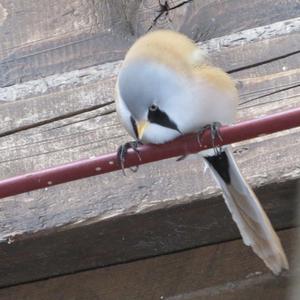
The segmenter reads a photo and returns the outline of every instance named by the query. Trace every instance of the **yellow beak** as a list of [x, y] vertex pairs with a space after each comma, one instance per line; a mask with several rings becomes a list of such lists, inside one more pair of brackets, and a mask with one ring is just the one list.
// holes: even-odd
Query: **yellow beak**
[[147, 121], [139, 121], [141, 122], [137, 122], [137, 127], [138, 139], [140, 140], [143, 136], [145, 129], [149, 126], [149, 122]]

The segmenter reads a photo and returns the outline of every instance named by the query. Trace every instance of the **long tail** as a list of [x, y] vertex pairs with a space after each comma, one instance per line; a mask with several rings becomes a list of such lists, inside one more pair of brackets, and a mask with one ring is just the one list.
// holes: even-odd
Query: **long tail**
[[212, 156], [204, 156], [217, 182], [222, 189], [226, 204], [232, 215], [233, 219], [237, 225], [245, 244], [252, 247], [253, 251], [257, 254], [272, 271], [276, 276], [284, 269], [289, 269], [289, 265], [284, 251], [278, 236], [272, 226], [269, 219], [251, 188], [246, 182], [241, 174], [232, 154], [230, 150], [226, 148], [219, 153]]

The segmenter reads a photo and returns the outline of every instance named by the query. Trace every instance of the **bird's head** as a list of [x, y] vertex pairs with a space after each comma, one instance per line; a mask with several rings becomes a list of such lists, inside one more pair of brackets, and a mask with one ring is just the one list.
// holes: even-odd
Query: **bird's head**
[[182, 133], [181, 123], [184, 115], [184, 106], [182, 102], [189, 92], [187, 80], [177, 72], [170, 67], [151, 59], [147, 60], [138, 59], [124, 66], [119, 74], [118, 83], [119, 94], [130, 113], [131, 124], [137, 139], [144, 141], [154, 143], [162, 143], [174, 139]]
[[118, 113], [123, 120], [129, 116], [130, 120], [125, 124], [128, 131], [137, 138], [145, 142], [156, 143], [163, 143], [173, 139], [185, 132], [186, 127], [190, 124], [190, 115], [193, 110], [191, 98], [193, 89], [191, 79], [193, 67], [202, 63], [205, 57], [203, 53], [193, 42], [183, 35], [176, 32], [163, 30], [161, 31], [155, 31], [144, 36], [135, 43], [128, 52], [126, 56], [118, 77], [117, 90], [123, 111], [119, 109]]

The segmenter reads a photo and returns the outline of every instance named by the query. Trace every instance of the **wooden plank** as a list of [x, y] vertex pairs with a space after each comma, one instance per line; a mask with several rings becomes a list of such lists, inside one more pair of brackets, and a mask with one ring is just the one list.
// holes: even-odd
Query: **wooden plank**
[[[37, 5], [35, 0], [30, 0], [25, 3], [21, 0], [8, 1], [2, 1], [3, 8], [7, 13], [6, 19], [0, 28], [0, 38], [2, 42], [0, 50], [0, 86], [6, 86], [33, 78], [38, 78], [59, 72], [64, 72], [71, 69], [78, 69], [98, 63], [102, 63], [119, 58], [129, 46], [132, 38], [128, 28], [129, 24], [126, 20], [126, 15], [120, 10], [126, 1], [115, 0], [111, 1], [100, 0], [85, 2], [68, 0], [54, 1], [40, 0]], [[122, 27], [122, 36], [117, 30]]]
[[[247, 30], [231, 35], [213, 39], [203, 43], [199, 43], [199, 46], [208, 52], [211, 59], [215, 64], [228, 70], [245, 69], [250, 69], [254, 64], [268, 62], [295, 55], [298, 50], [300, 26], [300, 18], [287, 20], [269, 25]], [[0, 101], [4, 103], [22, 99], [26, 99], [68, 89], [72, 89], [82, 85], [94, 83], [100, 80], [107, 80], [113, 78], [118, 72], [121, 61], [113, 63], [106, 63], [106, 64], [54, 75], [31, 81], [18, 84], [0, 89]], [[259, 56], [253, 55], [254, 51], [258, 51]], [[239, 53], [248, 53], [244, 56]]]
[[257, 299], [286, 299], [288, 292], [292, 285], [292, 281], [300, 275], [299, 259], [295, 241], [299, 234], [299, 229], [290, 229], [279, 232], [279, 234], [286, 250], [291, 264], [291, 271], [285, 273], [278, 277], [272, 275], [248, 247], [244, 246], [240, 240], [227, 242], [143, 260], [137, 261], [50, 279], [0, 290], [0, 299], [29, 299], [33, 300], [72, 299], [95, 299], [107, 300], [124, 299], [133, 300], [137, 299], [190, 300], [202, 300]]
[[300, 16], [300, 7], [297, 0], [287, 1], [276, 1], [268, 0], [264, 1], [256, 0], [252, 1], [240, 0], [224, 0], [222, 1], [214, 0], [208, 1], [193, 1], [193, 4], [187, 7], [187, 11], [182, 23], [180, 30], [188, 35], [195, 40], [211, 39], [216, 37], [223, 36], [236, 32], [251, 28], [257, 27]]
[[[2, 42], [0, 47], [0, 87], [8, 86], [13, 84], [54, 74], [83, 68], [110, 61], [121, 59], [132, 42], [149, 28], [159, 9], [158, 0], [137, 1], [131, 0], [97, 0], [90, 2], [84, 2], [68, 0], [54, 1], [41, 0], [37, 5], [35, 0], [26, 1], [26, 6], [22, 0], [3, 0], [1, 4], [4, 17], [0, 24], [0, 38]], [[246, 0], [228, 0], [220, 2], [216, 0], [207, 0], [205, 1], [196, 1], [169, 12], [169, 18], [164, 17], [157, 27], [172, 28], [184, 32], [196, 40], [207, 39], [232, 33], [238, 31], [292, 18], [299, 17], [300, 8], [296, 0], [276, 0], [258, 0], [250, 2]], [[174, 6], [181, 1], [173, 1]]]
[[[246, 68], [258, 62], [258, 56], [253, 57], [253, 52], [248, 49], [250, 44], [255, 44], [260, 41], [265, 41], [261, 46], [266, 51], [261, 51], [259, 61], [262, 63], [268, 60], [280, 59], [278, 57], [288, 56], [292, 53], [298, 50], [297, 45], [298, 45], [300, 28], [300, 18], [292, 19], [274, 23], [267, 26], [257, 27], [253, 29], [247, 30], [234, 34], [213, 39], [203, 43], [199, 43], [199, 46], [208, 52], [213, 61], [218, 65], [229, 70], [234, 68], [228, 62], [228, 60], [233, 61], [235, 68]], [[27, 82], [21, 83], [8, 87], [0, 89], [0, 100], [4, 102], [9, 102], [22, 99], [27, 99], [31, 97], [48, 94], [65, 89], [69, 89], [95, 82], [100, 79], [104, 80], [115, 76], [118, 72], [120, 61], [118, 62], [105, 64], [74, 71], [62, 73]], [[241, 57], [237, 51], [238, 47], [245, 45], [245, 50], [250, 57]], [[259, 50], [258, 47], [254, 45], [254, 49]], [[268, 53], [273, 55], [267, 56]], [[266, 40], [271, 44], [266, 43]], [[226, 54], [223, 54], [224, 50]], [[233, 57], [236, 57], [234, 61]]]

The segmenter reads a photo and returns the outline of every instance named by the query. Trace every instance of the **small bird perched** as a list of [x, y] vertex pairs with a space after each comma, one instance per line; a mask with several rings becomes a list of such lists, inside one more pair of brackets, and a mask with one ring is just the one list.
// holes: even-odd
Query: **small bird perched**
[[[132, 137], [143, 143], [161, 144], [174, 139], [181, 135], [194, 132], [201, 132], [204, 128], [218, 124], [229, 124], [234, 123], [238, 101], [238, 92], [232, 79], [222, 70], [208, 63], [205, 53], [194, 44], [190, 39], [183, 35], [172, 31], [161, 30], [149, 33], [137, 40], [127, 53], [118, 77], [116, 88], [116, 104], [117, 112], [121, 122]], [[217, 151], [213, 149], [200, 152], [208, 165], [216, 181], [221, 188], [227, 205], [246, 245], [251, 246], [253, 250], [275, 274], [279, 274], [283, 269], [289, 269], [288, 262], [280, 241], [267, 216], [254, 193], [241, 174], [229, 148], [223, 147]]]

